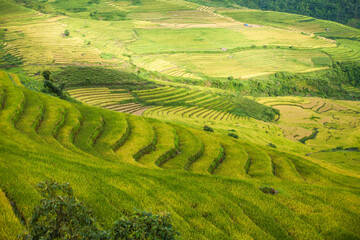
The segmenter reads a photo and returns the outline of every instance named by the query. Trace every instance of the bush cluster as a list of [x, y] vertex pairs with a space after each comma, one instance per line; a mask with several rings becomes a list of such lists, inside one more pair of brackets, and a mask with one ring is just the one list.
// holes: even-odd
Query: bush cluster
[[42, 239], [67, 239], [71, 240], [82, 239], [114, 240], [129, 239], [163, 239], [170, 240], [174, 239], [179, 235], [172, 226], [170, 215], [166, 213], [161, 215], [155, 215], [150, 212], [136, 210], [128, 216], [116, 221], [110, 230], [102, 230], [96, 222], [92, 212], [88, 210], [84, 204], [76, 199], [72, 189], [68, 183], [60, 184], [53, 181], [45, 181], [36, 186], [43, 198], [38, 206], [35, 207], [32, 217], [28, 225], [28, 231], [22, 238], [27, 239], [35, 240]]
[[229, 132], [228, 135], [229, 136], [233, 138], [238, 139], [239, 138], [238, 135], [232, 132]]
[[275, 189], [271, 187], [261, 187], [260, 190], [265, 193], [268, 194], [274, 195], [278, 193], [279, 192]]
[[204, 131], [213, 132], [214, 132], [213, 128], [209, 127], [210, 126], [205, 125], [203, 129]]

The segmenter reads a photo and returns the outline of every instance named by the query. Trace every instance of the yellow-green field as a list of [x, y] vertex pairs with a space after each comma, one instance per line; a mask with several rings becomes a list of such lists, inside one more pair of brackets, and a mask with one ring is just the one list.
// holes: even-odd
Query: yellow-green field
[[[260, 49], [258, 50], [249, 50], [233, 53], [212, 54], [206, 53], [201, 54], [197, 53], [184, 53], [172, 54], [154, 55], [150, 57], [153, 59], [160, 59], [165, 62], [173, 63], [183, 69], [188, 69], [191, 73], [215, 77], [227, 77], [231, 76], [245, 79], [257, 76], [265, 75], [281, 71], [293, 72], [297, 73], [315, 71], [328, 68], [326, 67], [316, 67], [312, 61], [312, 57], [323, 57], [328, 58], [328, 56], [321, 52], [317, 51], [298, 51], [277, 49], [269, 50]], [[149, 57], [137, 58], [135, 62], [142, 62]]]
[[[38, 182], [48, 178], [61, 182], [69, 182], [76, 192], [76, 197], [92, 209], [98, 220], [106, 227], [122, 216], [123, 212], [134, 207], [149, 209], [155, 212], [169, 211], [175, 226], [184, 239], [340, 239], [359, 236], [360, 210], [358, 191], [360, 186], [359, 175], [354, 171], [310, 157], [305, 157], [250, 142], [242, 137], [238, 140], [217, 133], [210, 133], [173, 122], [169, 123], [100, 109], [75, 103], [70, 103], [14, 85], [5, 72], [0, 72], [1, 86], [5, 100], [0, 111], [0, 187], [8, 196], [0, 195], [3, 208], [0, 214], [2, 234], [6, 239], [14, 239], [24, 229], [14, 217], [9, 206], [9, 200], [16, 202], [16, 208], [26, 220], [31, 216], [32, 210], [41, 197], [34, 187]], [[276, 196], [264, 194], [259, 188], [265, 185], [274, 187], [280, 191]], [[179, 154], [168, 154], [176, 148]], [[219, 162], [218, 156], [222, 156], [226, 156]]]
[[[293, 14], [236, 8], [211, 7], [181, 0], [141, 0], [139, 4], [131, 0], [90, 1], [86, 0], [60, 1], [29, 1], [43, 7], [41, 12], [24, 7], [12, 0], [0, 0], [0, 120], [0, 239], [15, 239], [27, 229], [33, 210], [42, 197], [36, 189], [37, 183], [50, 179], [61, 183], [66, 182], [73, 188], [76, 198], [92, 210], [101, 228], [106, 229], [134, 208], [160, 213], [169, 212], [175, 229], [180, 232], [180, 239], [266, 239], [331, 240], [360, 239], [360, 101], [354, 101], [360, 94], [354, 65], [360, 60], [360, 30], [336, 23]], [[275, 195], [263, 193], [261, 187], [272, 187], [278, 191]], [[340, 64], [350, 61], [355, 64], [348, 69]], [[269, 97], [293, 93], [300, 96]], [[118, 19], [105, 18], [123, 16]]]

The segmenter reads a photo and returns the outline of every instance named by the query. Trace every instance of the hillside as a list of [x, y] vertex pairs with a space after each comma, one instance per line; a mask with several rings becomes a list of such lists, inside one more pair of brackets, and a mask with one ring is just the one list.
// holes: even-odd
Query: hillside
[[[280, 11], [299, 12], [275, 8], [270, 0], [268, 6], [246, 6], [261, 2], [235, 1], [197, 1], [169, 0], [74, 1], [0, 0], [0, 239], [14, 239], [29, 227], [29, 220], [41, 197], [36, 188], [37, 183], [48, 180], [71, 184], [77, 199], [92, 210], [102, 229], [106, 229], [135, 208], [160, 213], [169, 212], [175, 228], [182, 239], [360, 239], [360, 42], [360, 30], [339, 23]], [[348, 5], [340, 11], [347, 11], [340, 22], [358, 17], [346, 9]], [[276, 194], [268, 194], [263, 187], [275, 188]], [[243, 8], [236, 4], [254, 8]]]
[[[217, 134], [175, 124], [103, 110], [66, 102], [16, 86], [5, 72], [1, 72], [1, 93], [2, 100], [0, 137], [1, 141], [1, 172], [0, 185], [2, 190], [12, 200], [25, 219], [30, 216], [32, 208], [39, 199], [39, 195], [34, 189], [35, 184], [45, 178], [70, 182], [77, 193], [77, 197], [91, 207], [102, 221], [109, 224], [124, 212], [134, 207], [170, 212], [183, 237], [189, 239], [243, 239], [247, 238], [266, 239], [343, 239], [359, 236], [359, 191], [360, 183], [358, 174], [311, 158], [306, 158]], [[273, 186], [281, 192], [275, 196], [267, 196], [258, 189], [262, 186]], [[5, 218], [0, 227], [7, 229], [14, 225], [13, 220]], [[9, 231], [5, 231], [5, 239], [14, 237]]]

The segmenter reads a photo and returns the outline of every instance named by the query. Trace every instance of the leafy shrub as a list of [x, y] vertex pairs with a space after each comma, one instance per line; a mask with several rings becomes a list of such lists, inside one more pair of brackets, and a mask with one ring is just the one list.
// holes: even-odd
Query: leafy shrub
[[161, 239], [172, 240], [179, 235], [172, 226], [170, 215], [166, 213], [154, 215], [154, 213], [136, 210], [130, 216], [124, 217], [120, 220], [115, 222], [112, 228], [108, 231], [101, 230], [97, 224], [92, 214], [83, 203], [76, 200], [72, 189], [68, 183], [60, 184], [53, 181], [44, 181], [36, 186], [43, 198], [38, 206], [34, 208], [33, 214], [28, 225], [28, 233], [24, 234], [23, 239], [29, 239], [33, 240], [44, 239], [67, 239], [71, 240], [84, 239], [113, 240], [127, 239]]
[[66, 38], [67, 37], [71, 35], [70, 34], [69, 30], [65, 30], [63, 34]]
[[48, 70], [46, 70], [42, 72], [42, 75], [44, 79], [45, 80], [49, 81], [50, 80], [51, 72]]
[[271, 143], [270, 142], [267, 146], [274, 148], [277, 148], [275, 144]]
[[205, 125], [203, 129], [204, 131], [213, 132], [214, 132], [213, 128], [209, 127], [210, 126]]
[[78, 202], [75, 198], [69, 184], [60, 184], [50, 181], [37, 184], [37, 188], [44, 199], [42, 199], [39, 206], [35, 207], [33, 214], [29, 223], [29, 232], [27, 237], [31, 239], [80, 239], [79, 235], [84, 239], [99, 239], [100, 232], [95, 224], [95, 221], [90, 211], [85, 207], [83, 203]]
[[51, 81], [45, 80], [44, 83], [44, 89], [43, 87], [42, 92], [64, 99], [66, 98], [65, 94], [63, 92], [65, 84], [61, 84], [58, 86], [57, 86], [53, 83]]
[[261, 187], [260, 190], [265, 193], [267, 194], [271, 194], [274, 195], [278, 193], [278, 191], [271, 187]]
[[232, 132], [229, 132], [228, 135], [229, 136], [234, 138], [237, 139], [239, 138], [238, 135]]
[[160, 215], [154, 215], [150, 212], [135, 210], [131, 216], [115, 222], [115, 223], [109, 234], [110, 238], [114, 240], [125, 239], [159, 239], [164, 239], [168, 240], [175, 239], [176, 236], [179, 235], [174, 229], [171, 223], [170, 215], [166, 214]]

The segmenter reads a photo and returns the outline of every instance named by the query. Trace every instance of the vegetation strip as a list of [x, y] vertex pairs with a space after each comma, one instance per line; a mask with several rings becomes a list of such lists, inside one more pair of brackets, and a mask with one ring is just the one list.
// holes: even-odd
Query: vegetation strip
[[155, 165], [159, 167], [160, 167], [165, 163], [178, 154], [179, 150], [179, 146], [180, 144], [178, 136], [175, 129], [173, 130], [174, 134], [174, 147], [169, 150], [163, 154], [155, 161]]
[[90, 144], [93, 148], [94, 146], [105, 130], [106, 126], [106, 122], [105, 122], [103, 117], [101, 115], [101, 119], [99, 127], [96, 130], [90, 140]]
[[209, 167], [207, 171], [211, 174], [214, 174], [215, 171], [221, 164], [225, 159], [226, 158], [226, 154], [224, 149], [222, 145], [220, 148], [220, 150], [218, 154], [214, 160]]
[[0, 86], [0, 110], [2, 110], [4, 106], [5, 99], [6, 93], [4, 87]]
[[133, 157], [136, 161], [140, 159], [143, 155], [150, 153], [150, 152], [155, 150], [156, 146], [157, 138], [156, 133], [152, 127], [153, 137], [153, 138], [150, 144], [146, 146], [141, 149], [136, 153], [133, 156]]
[[204, 144], [201, 142], [200, 150], [189, 158], [185, 166], [184, 165], [184, 170], [189, 170], [191, 165], [192, 164], [202, 156], [204, 152]]
[[11, 121], [15, 127], [16, 125], [16, 124], [19, 120], [25, 109], [26, 105], [26, 99], [23, 93], [21, 91], [21, 93], [23, 97], [21, 102], [20, 102], [18, 107], [11, 117]]
[[310, 140], [315, 139], [317, 135], [319, 132], [318, 128], [316, 128], [312, 131], [314, 132], [309, 136], [306, 136], [299, 140], [299, 142], [304, 143], [302, 144], [306, 144], [306, 141]]
[[56, 138], [57, 138], [60, 128], [62, 128], [63, 127], [65, 123], [66, 117], [68, 113], [65, 108], [63, 109], [61, 110], [63, 110], [60, 114], [61, 117], [60, 118], [58, 122], [56, 124], [55, 122], [55, 127], [52, 133], [53, 137]]
[[118, 139], [112, 147], [112, 150], [115, 152], [127, 141], [131, 133], [131, 127], [127, 119], [125, 118], [126, 123], [127, 123], [125, 132], [124, 133], [121, 137], [122, 138]]

